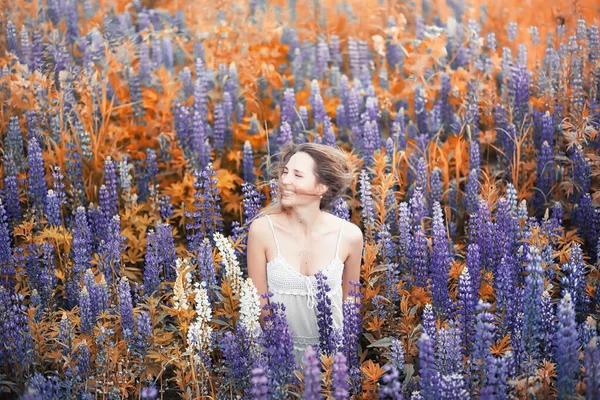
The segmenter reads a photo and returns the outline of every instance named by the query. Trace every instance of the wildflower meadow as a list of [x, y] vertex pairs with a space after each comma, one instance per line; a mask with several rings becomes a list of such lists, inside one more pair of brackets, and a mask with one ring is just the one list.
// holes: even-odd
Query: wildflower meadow
[[[600, 61], [599, 10], [597, 1], [331, 0], [18, 0], [2, 3], [0, 34], [0, 397], [10, 399], [549, 399], [600, 399]], [[316, 275], [320, 340], [297, 365], [283, 305], [273, 301], [263, 327], [259, 323], [260, 297], [246, 271], [247, 222], [277, 197], [277, 182], [270, 168], [282, 146], [291, 141], [337, 146], [348, 155], [355, 180], [327, 211], [360, 226], [365, 238], [360, 280], [352, 286], [356, 301], [343, 303], [343, 329], [332, 327], [328, 285], [321, 273]]]

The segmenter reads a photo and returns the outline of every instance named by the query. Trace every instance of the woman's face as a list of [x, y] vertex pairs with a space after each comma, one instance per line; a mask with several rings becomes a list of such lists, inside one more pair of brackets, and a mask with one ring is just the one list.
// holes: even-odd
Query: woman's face
[[287, 206], [308, 204], [309, 203], [320, 200], [319, 196], [325, 192], [326, 188], [324, 185], [317, 183], [317, 178], [313, 172], [315, 164], [311, 156], [303, 152], [298, 152], [291, 157], [284, 168], [281, 177], [281, 183], [282, 203]]

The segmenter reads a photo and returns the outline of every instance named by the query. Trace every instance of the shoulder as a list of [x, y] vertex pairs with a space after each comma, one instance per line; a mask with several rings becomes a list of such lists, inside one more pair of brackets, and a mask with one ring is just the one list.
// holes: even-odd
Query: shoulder
[[268, 221], [266, 216], [262, 216], [253, 220], [249, 226], [248, 234], [253, 236], [260, 237], [270, 229]]
[[355, 245], [363, 247], [363, 232], [358, 226], [351, 222], [346, 221], [344, 224], [344, 231], [345, 235], [348, 239], [348, 241]]
[[345, 220], [332, 214], [331, 213], [331, 217], [334, 223], [338, 226], [342, 222], [343, 235], [346, 241], [356, 245], [360, 244], [362, 247], [363, 239], [363, 235], [362, 231], [358, 226], [351, 222]]

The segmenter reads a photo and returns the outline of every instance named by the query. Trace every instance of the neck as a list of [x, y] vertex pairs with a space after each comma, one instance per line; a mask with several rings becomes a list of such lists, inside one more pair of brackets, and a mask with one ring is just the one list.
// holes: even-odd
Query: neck
[[316, 228], [321, 222], [323, 212], [317, 207], [293, 207], [288, 209], [286, 213], [287, 218], [293, 230], [300, 231], [304, 236], [308, 236], [314, 233]]

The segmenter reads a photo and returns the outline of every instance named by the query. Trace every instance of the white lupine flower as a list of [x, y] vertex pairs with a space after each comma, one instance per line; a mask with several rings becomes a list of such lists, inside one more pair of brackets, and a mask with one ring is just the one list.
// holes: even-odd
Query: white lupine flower
[[202, 280], [201, 284], [196, 283], [195, 296], [197, 319], [190, 325], [187, 336], [188, 344], [188, 351], [193, 353], [201, 350], [205, 350], [209, 349], [212, 332], [212, 328], [210, 327], [209, 323], [212, 318], [212, 310], [206, 287], [206, 282]]
[[189, 263], [189, 259], [184, 259], [178, 258], [176, 261], [176, 274], [177, 274], [173, 290], [173, 300], [174, 308], [180, 311], [189, 309], [188, 297], [192, 286], [191, 283], [191, 276], [190, 272], [192, 268]]
[[225, 269], [225, 276], [229, 281], [234, 292], [239, 292], [241, 288], [242, 273], [233, 248], [230, 241], [217, 231], [213, 236], [213, 237], [222, 259]]
[[239, 322], [245, 325], [245, 326], [252, 335], [259, 324], [259, 318], [261, 310], [260, 307], [260, 299], [257, 288], [255, 286], [251, 278], [248, 278], [242, 282], [240, 297], [240, 311]]

